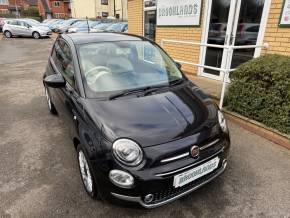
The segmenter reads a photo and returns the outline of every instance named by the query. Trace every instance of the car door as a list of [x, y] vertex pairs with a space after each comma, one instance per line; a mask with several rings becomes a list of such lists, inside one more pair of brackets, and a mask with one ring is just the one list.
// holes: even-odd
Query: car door
[[17, 21], [17, 26], [16, 27], [17, 31], [17, 35], [21, 35], [21, 36], [25, 35], [25, 29], [27, 29], [25, 26], [24, 21]]
[[51, 59], [50, 59], [54, 73], [59, 73], [63, 76], [66, 81], [65, 87], [60, 89], [54, 89], [52, 94], [50, 91], [52, 96], [52, 100], [56, 108], [58, 113], [65, 121], [68, 125], [71, 135], [74, 130], [74, 116], [78, 117], [78, 111], [80, 111], [79, 106], [80, 108], [79, 99], [79, 94], [76, 89], [75, 72], [75, 68], [72, 56], [71, 48], [69, 46], [64, 40], [58, 39], [55, 44], [52, 54]]
[[21, 31], [19, 27], [20, 23], [20, 22], [16, 20], [13, 20], [9, 21], [9, 29], [13, 35], [21, 35], [20, 31], [21, 33]]
[[32, 36], [32, 32], [31, 25], [24, 21], [22, 21], [21, 25], [23, 28], [23, 35], [28, 36]]

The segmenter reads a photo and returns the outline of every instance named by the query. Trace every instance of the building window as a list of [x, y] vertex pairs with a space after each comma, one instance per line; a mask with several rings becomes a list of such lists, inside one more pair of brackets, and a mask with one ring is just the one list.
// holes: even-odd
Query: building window
[[53, 3], [54, 7], [60, 7], [60, 1], [54, 1]]
[[155, 7], [156, 5], [156, 0], [145, 0], [144, 3], [144, 7], [146, 8], [151, 7]]
[[116, 19], [120, 19], [120, 14], [116, 14]]
[[108, 17], [109, 16], [108, 12], [102, 12], [102, 17]]
[[144, 36], [152, 40], [155, 40], [156, 30], [156, 0], [144, 0]]
[[7, 9], [0, 9], [0, 14], [8, 14], [9, 12], [9, 10]]
[[65, 14], [63, 13], [54, 13], [54, 16], [52, 17], [57, 18], [64, 18], [65, 16]]
[[0, 5], [9, 5], [9, 4], [8, 0], [0, 0]]
[[101, 4], [104, 5], [108, 5], [108, 0], [101, 0]]

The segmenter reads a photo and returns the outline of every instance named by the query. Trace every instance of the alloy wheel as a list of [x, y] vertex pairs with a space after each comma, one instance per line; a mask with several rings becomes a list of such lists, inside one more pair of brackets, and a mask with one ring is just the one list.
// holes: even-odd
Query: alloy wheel
[[7, 38], [11, 38], [12, 36], [11, 32], [9, 31], [5, 31], [5, 37]]
[[88, 193], [91, 193], [93, 190], [93, 182], [91, 173], [85, 156], [83, 152], [83, 151], [80, 150], [78, 154], [79, 166], [81, 173], [82, 180], [86, 189]]
[[40, 34], [38, 32], [34, 32], [33, 35], [33, 36], [35, 39], [39, 39], [40, 38]]

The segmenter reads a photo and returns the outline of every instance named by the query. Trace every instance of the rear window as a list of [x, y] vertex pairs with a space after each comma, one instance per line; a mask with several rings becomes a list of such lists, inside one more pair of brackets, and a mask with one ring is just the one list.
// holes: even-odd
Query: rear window
[[14, 25], [18, 25], [18, 21], [14, 20], [9, 20], [11, 21], [7, 21], [7, 24]]

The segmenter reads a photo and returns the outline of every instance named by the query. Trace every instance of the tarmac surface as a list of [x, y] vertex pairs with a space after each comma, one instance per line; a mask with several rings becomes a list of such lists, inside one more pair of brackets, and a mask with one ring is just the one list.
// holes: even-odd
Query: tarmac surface
[[64, 124], [57, 116], [52, 116], [47, 109], [42, 82], [42, 77], [53, 42], [52, 38], [36, 40], [27, 38], [0, 39], [0, 162], [0, 217], [107, 217], [170, 217], [174, 218], [197, 217], [261, 217], [290, 218], [290, 151], [247, 131], [232, 123], [229, 124], [231, 134], [232, 144], [227, 170], [223, 175], [189, 195], [168, 205], [151, 210], [126, 208], [106, 202], [94, 201], [89, 198], [83, 188], [78, 170], [75, 151]]

